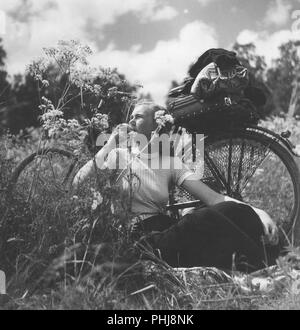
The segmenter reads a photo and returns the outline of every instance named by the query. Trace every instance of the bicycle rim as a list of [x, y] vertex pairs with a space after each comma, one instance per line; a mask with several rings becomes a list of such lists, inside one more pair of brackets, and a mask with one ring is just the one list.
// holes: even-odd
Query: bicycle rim
[[42, 149], [26, 158], [15, 170], [13, 173], [11, 181], [10, 194], [22, 196], [27, 202], [42, 203], [49, 203], [52, 201], [57, 201], [65, 193], [69, 186], [77, 164], [77, 159], [72, 153], [59, 149]]
[[300, 211], [300, 193], [299, 188], [300, 176], [298, 167], [289, 151], [278, 142], [260, 133], [249, 131], [236, 131], [238, 132], [228, 133], [218, 136], [209, 137], [206, 142], [205, 149], [205, 157], [204, 180], [211, 184], [211, 187], [218, 191], [243, 201], [268, 212], [281, 229], [283, 235], [292, 240], [293, 244], [294, 239], [299, 240], [299, 237], [294, 237], [298, 231]]

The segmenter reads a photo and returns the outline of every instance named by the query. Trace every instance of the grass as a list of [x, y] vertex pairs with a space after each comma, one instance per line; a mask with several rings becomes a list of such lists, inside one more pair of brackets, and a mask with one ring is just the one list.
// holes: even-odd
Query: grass
[[[295, 295], [294, 282], [290, 276], [292, 269], [299, 267], [300, 251], [292, 247], [290, 253], [279, 261], [278, 269], [283, 272], [289, 280], [279, 284], [267, 294], [252, 288], [246, 292], [234, 281], [219, 270], [198, 268], [195, 272], [190, 270], [182, 271], [172, 269], [146, 248], [135, 244], [131, 239], [126, 226], [126, 219], [130, 216], [129, 201], [119, 194], [116, 188], [107, 184], [110, 174], [91, 179], [74, 198], [63, 191], [60, 179], [65, 173], [68, 160], [61, 158], [37, 157], [20, 180], [17, 187], [9, 198], [6, 193], [9, 186], [11, 174], [16, 165], [38, 146], [38, 134], [32, 131], [27, 140], [3, 136], [0, 141], [0, 213], [2, 217], [0, 221], [0, 269], [7, 273], [7, 289], [10, 300], [0, 308], [7, 309], [69, 309], [132, 310], [136, 309], [153, 310], [240, 309], [300, 309], [300, 296]], [[274, 120], [263, 124], [274, 130], [284, 129], [286, 125], [293, 130], [294, 143], [300, 142], [299, 122], [288, 123], [280, 121], [274, 124]], [[50, 162], [54, 162], [55, 174], [46, 171]], [[283, 199], [289, 199], [281, 185], [278, 189]], [[275, 175], [266, 184], [279, 185]], [[100, 187], [102, 200], [91, 188]], [[278, 198], [273, 195], [269, 205], [277, 205]], [[259, 189], [252, 187], [254, 193], [259, 201]], [[81, 160], [84, 164], [89, 155]], [[270, 167], [266, 167], [266, 173], [270, 172]]]

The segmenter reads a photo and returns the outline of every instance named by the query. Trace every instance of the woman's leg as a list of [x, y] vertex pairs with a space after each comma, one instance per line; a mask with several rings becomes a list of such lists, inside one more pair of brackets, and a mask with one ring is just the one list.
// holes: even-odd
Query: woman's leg
[[[280, 242], [276, 245], [272, 245], [263, 243], [262, 238], [264, 235], [264, 229], [261, 221], [258, 216], [255, 212], [250, 206], [242, 204], [231, 202], [216, 204], [213, 208], [217, 211], [228, 217], [241, 231], [253, 241], [258, 247], [259, 245], [263, 252], [263, 262], [265, 267], [275, 264], [278, 257], [280, 253]], [[250, 248], [254, 245], [249, 244], [249, 240], [242, 238], [240, 248], [241, 253], [248, 257], [248, 262], [254, 264], [254, 266], [258, 262], [256, 258], [257, 254]]]
[[226, 202], [210, 207], [206, 207], [195, 211], [191, 214], [186, 215], [179, 223], [166, 230], [156, 237], [155, 247], [160, 249], [162, 256], [171, 266], [176, 267], [210, 266], [217, 267], [224, 269], [231, 269], [235, 261], [238, 270], [251, 271], [264, 267], [266, 260], [264, 252], [264, 248], [261, 239], [263, 232], [263, 228], [260, 220], [254, 211], [248, 206], [231, 202]]

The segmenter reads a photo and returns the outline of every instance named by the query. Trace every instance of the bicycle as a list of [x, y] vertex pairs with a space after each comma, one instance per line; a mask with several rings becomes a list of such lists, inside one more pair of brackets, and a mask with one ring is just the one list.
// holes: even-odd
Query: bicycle
[[[293, 150], [293, 146], [289, 140], [290, 132], [284, 132], [279, 135], [267, 129], [254, 125], [249, 125], [239, 128], [229, 128], [205, 134], [204, 176], [202, 180], [213, 189], [219, 192], [246, 202], [267, 211], [280, 227], [284, 239], [295, 244], [300, 244], [300, 171], [294, 157], [298, 156]], [[71, 152], [56, 148], [46, 148], [37, 151], [22, 161], [13, 172], [10, 191], [17, 188], [19, 192], [28, 195], [28, 200], [39, 194], [50, 194], [57, 197], [65, 193], [80, 166], [80, 160]], [[194, 201], [192, 197], [182, 190], [177, 190], [167, 209], [178, 214], [179, 210], [202, 206], [201, 201]], [[193, 138], [198, 131], [194, 129], [192, 132]], [[26, 191], [21, 192], [25, 186]]]
[[[10, 179], [10, 183], [6, 193], [9, 199], [13, 192], [26, 196], [26, 202], [34, 202], [42, 195], [47, 195], [49, 200], [59, 198], [68, 192], [72, 181], [77, 171], [84, 162], [79, 159], [74, 153], [65, 149], [54, 147], [40, 147], [37, 151], [31, 154], [22, 161], [14, 170]], [[89, 151], [89, 157], [96, 154], [99, 149], [96, 144], [97, 136], [100, 131], [91, 124], [85, 127], [87, 134], [85, 141], [85, 145]], [[112, 93], [117, 94], [128, 99], [123, 110], [127, 121], [130, 110], [136, 99], [136, 97], [129, 93], [117, 91], [113, 89]], [[105, 101], [101, 98], [98, 107], [98, 111], [104, 105]]]

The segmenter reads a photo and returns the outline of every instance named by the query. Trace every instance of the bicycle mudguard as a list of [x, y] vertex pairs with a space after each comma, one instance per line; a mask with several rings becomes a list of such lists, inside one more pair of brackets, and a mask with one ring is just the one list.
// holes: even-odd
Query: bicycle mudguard
[[289, 140], [290, 134], [287, 134], [291, 132], [283, 132], [279, 135], [268, 129], [259, 126], [249, 125], [249, 127], [247, 128], [260, 132], [273, 139], [275, 140], [273, 141], [279, 142], [287, 148], [294, 156], [299, 157], [300, 157], [294, 150], [295, 149], [295, 145]]

